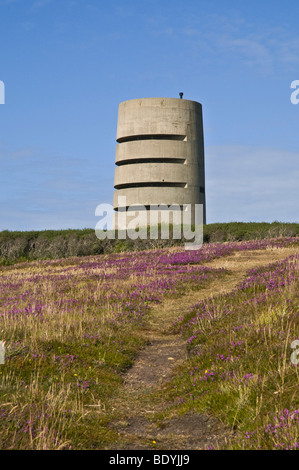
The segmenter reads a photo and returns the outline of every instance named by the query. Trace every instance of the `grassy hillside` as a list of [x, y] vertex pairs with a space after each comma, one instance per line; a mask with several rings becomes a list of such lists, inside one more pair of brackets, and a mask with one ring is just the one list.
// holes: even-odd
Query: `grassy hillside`
[[[0, 320], [1, 340], [5, 342], [5, 361], [0, 367], [0, 450], [35, 450], [132, 448], [132, 438], [144, 449], [188, 448], [180, 439], [171, 447], [159, 437], [168, 421], [192, 412], [197, 416], [204, 412], [221, 419], [236, 435], [229, 448], [272, 449], [298, 448], [298, 367], [291, 362], [292, 343], [298, 336], [298, 239], [280, 238], [275, 240], [264, 240], [210, 244], [197, 251], [187, 251], [183, 248], [76, 258], [26, 263], [0, 267]], [[143, 389], [137, 397], [134, 388], [131, 399], [119, 402], [124, 385], [124, 375], [134, 362], [140, 350], [153, 340], [150, 334], [162, 334], [165, 339], [174, 332], [187, 345], [188, 353], [173, 371], [171, 381], [157, 382], [151, 393]], [[143, 437], [127, 435], [111, 426], [116, 420], [122, 427], [137, 409], [151, 411], [145, 421], [158, 425], [153, 434]], [[172, 309], [180, 308], [172, 316], [166, 315], [163, 306]], [[223, 293], [224, 282], [232, 283], [227, 293]], [[192, 304], [184, 303], [187, 294], [192, 295]], [[254, 269], [248, 272], [247, 258]], [[259, 267], [254, 262], [263, 257]], [[167, 318], [170, 329], [165, 331]]]
[[[66, 258], [74, 256], [85, 256], [116, 252], [135, 251], [181, 245], [185, 240], [144, 240], [138, 239], [134, 241], [129, 239], [125, 240], [110, 239], [100, 240], [96, 237], [94, 229], [70, 230], [53, 230], [21, 232], [7, 230], [0, 232], [0, 265], [7, 265], [19, 261]], [[204, 225], [204, 242], [214, 242], [237, 241], [272, 238], [287, 236], [295, 237], [299, 235], [299, 224], [293, 223], [248, 223], [233, 222], [229, 223], [221, 223]]]

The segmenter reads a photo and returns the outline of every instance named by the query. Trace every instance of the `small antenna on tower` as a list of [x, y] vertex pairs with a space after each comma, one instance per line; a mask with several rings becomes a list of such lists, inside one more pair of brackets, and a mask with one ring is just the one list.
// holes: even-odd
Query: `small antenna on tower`
[[179, 94], [181, 100], [183, 97], [183, 92], [181, 92]]

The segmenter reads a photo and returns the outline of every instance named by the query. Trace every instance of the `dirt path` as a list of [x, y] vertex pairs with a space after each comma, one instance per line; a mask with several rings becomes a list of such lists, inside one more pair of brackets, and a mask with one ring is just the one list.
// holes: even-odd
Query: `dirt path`
[[149, 343], [141, 353], [130, 370], [126, 373], [124, 385], [118, 396], [114, 400], [112, 405], [118, 418], [112, 423], [112, 427], [119, 433], [120, 441], [113, 449], [134, 449], [138, 450], [155, 449], [169, 450], [192, 449], [198, 450], [205, 449], [209, 446], [221, 448], [226, 438], [231, 437], [231, 432], [219, 421], [215, 418], [207, 415], [191, 413], [180, 417], [175, 416], [159, 426], [150, 419], [154, 413], [161, 411], [169, 406], [163, 396], [161, 385], [172, 375], [174, 368], [187, 359], [185, 344], [180, 335], [171, 334], [171, 328], [175, 320], [184, 314], [194, 304], [205, 298], [231, 291], [245, 276], [249, 269], [270, 264], [298, 252], [297, 246], [292, 248], [257, 250], [257, 251], [237, 252], [229, 256], [206, 263], [208, 267], [229, 269], [232, 273], [225, 278], [212, 281], [207, 287], [197, 291], [191, 291], [177, 299], [168, 299], [163, 303], [153, 307], [150, 314], [148, 327], [143, 333]]

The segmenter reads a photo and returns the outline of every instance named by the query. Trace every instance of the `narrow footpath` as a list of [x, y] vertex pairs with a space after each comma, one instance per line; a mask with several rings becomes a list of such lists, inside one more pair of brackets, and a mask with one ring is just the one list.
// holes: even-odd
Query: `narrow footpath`
[[143, 333], [148, 343], [137, 358], [132, 368], [125, 374], [124, 385], [113, 400], [112, 407], [116, 417], [110, 426], [119, 434], [119, 442], [109, 449], [126, 450], [203, 450], [209, 447], [221, 449], [226, 440], [233, 437], [232, 431], [228, 429], [215, 417], [203, 414], [191, 413], [181, 416], [176, 416], [158, 423], [153, 420], [154, 413], [161, 412], [170, 405], [163, 396], [162, 384], [170, 378], [176, 367], [188, 360], [185, 342], [180, 335], [171, 333], [174, 321], [186, 313], [190, 307], [203, 299], [231, 291], [245, 277], [248, 270], [273, 263], [298, 252], [298, 246], [287, 248], [237, 252], [231, 255], [208, 262], [204, 265], [215, 268], [224, 268], [230, 270], [231, 274], [224, 278], [211, 281], [206, 287], [196, 291], [189, 292], [175, 299], [167, 299], [161, 304], [155, 305], [149, 314], [148, 327]]

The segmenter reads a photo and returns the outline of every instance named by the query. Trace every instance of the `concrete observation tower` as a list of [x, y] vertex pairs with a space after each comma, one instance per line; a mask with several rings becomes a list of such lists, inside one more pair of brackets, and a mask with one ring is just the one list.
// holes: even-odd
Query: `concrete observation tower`
[[[181, 99], [184, 94], [180, 93], [180, 98], [148, 98], [128, 100], [120, 103], [119, 108], [117, 129], [116, 164], [114, 184], [115, 189], [113, 203], [116, 218], [115, 227], [121, 228], [117, 222], [118, 211], [126, 210], [131, 205], [145, 205], [147, 212], [151, 205], [179, 205], [182, 212], [184, 204], [203, 204], [203, 223], [206, 223], [205, 196], [204, 145], [203, 134], [202, 105], [198, 102]], [[191, 216], [192, 223], [194, 223], [194, 215]], [[124, 199], [126, 208], [123, 204]]]

